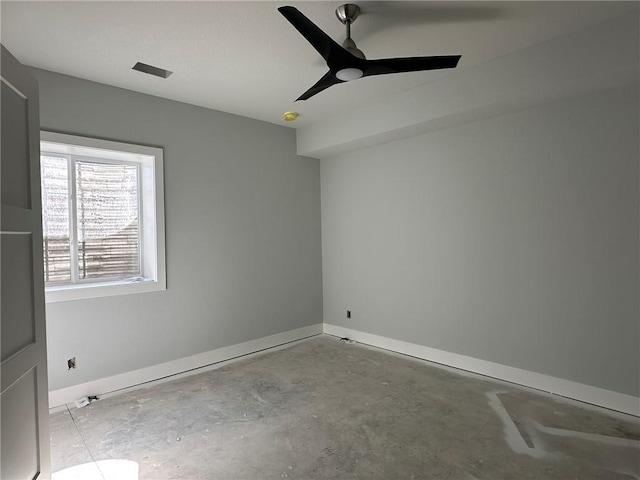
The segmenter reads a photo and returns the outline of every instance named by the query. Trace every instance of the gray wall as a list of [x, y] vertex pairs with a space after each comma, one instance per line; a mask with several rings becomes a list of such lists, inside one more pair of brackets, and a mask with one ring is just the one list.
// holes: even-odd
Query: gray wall
[[[40, 85], [42, 129], [164, 147], [167, 281], [167, 291], [49, 304], [47, 308], [50, 389], [53, 390], [321, 322], [322, 310], [319, 160], [296, 156], [294, 130], [233, 115], [213, 111], [40, 70], [32, 70]], [[66, 372], [66, 359], [77, 356], [78, 370]]]
[[[332, 157], [321, 161], [324, 309], [325, 322], [637, 396], [640, 392], [639, 231], [639, 98], [638, 85], [584, 96]], [[352, 309], [353, 319], [345, 319], [345, 310]]]

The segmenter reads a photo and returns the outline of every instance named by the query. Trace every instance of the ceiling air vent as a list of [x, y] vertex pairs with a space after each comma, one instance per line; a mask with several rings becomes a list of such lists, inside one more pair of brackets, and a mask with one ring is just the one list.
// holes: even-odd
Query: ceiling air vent
[[173, 72], [153, 66], [139, 62], [137, 62], [131, 69], [135, 70], [152, 75], [163, 78], [168, 78]]

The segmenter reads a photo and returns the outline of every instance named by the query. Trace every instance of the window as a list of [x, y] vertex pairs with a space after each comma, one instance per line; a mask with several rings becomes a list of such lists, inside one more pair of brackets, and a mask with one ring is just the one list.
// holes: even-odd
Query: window
[[44, 270], [47, 301], [52, 302], [101, 296], [161, 290], [166, 288], [164, 264], [164, 215], [162, 169], [162, 149], [46, 132], [41, 132], [41, 174]]

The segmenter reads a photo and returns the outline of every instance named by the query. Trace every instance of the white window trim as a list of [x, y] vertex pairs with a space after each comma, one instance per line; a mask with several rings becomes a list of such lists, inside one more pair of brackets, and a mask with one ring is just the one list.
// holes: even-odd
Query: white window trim
[[142, 186], [140, 194], [142, 198], [154, 198], [153, 202], [141, 201], [141, 214], [139, 219], [144, 230], [141, 251], [144, 279], [139, 281], [125, 280], [86, 282], [72, 284], [45, 286], [45, 298], [47, 303], [76, 300], [126, 294], [142, 293], [162, 290], [166, 290], [165, 235], [164, 207], [163, 158], [162, 148], [125, 143], [51, 132], [41, 131], [41, 141], [46, 152], [92, 158], [108, 158], [129, 161], [132, 154], [136, 156], [136, 163], [140, 165], [139, 180]]

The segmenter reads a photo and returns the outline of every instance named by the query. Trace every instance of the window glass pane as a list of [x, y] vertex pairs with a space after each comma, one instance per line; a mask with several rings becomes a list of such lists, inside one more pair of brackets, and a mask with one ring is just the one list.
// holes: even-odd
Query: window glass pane
[[45, 283], [59, 283], [71, 281], [71, 260], [69, 234], [70, 230], [69, 207], [69, 164], [66, 158], [43, 154], [41, 159], [42, 208], [44, 263]]
[[78, 249], [78, 279], [101, 278], [123, 278], [140, 276], [140, 257], [138, 219], [138, 167], [131, 165], [99, 163], [76, 161], [76, 198]]

